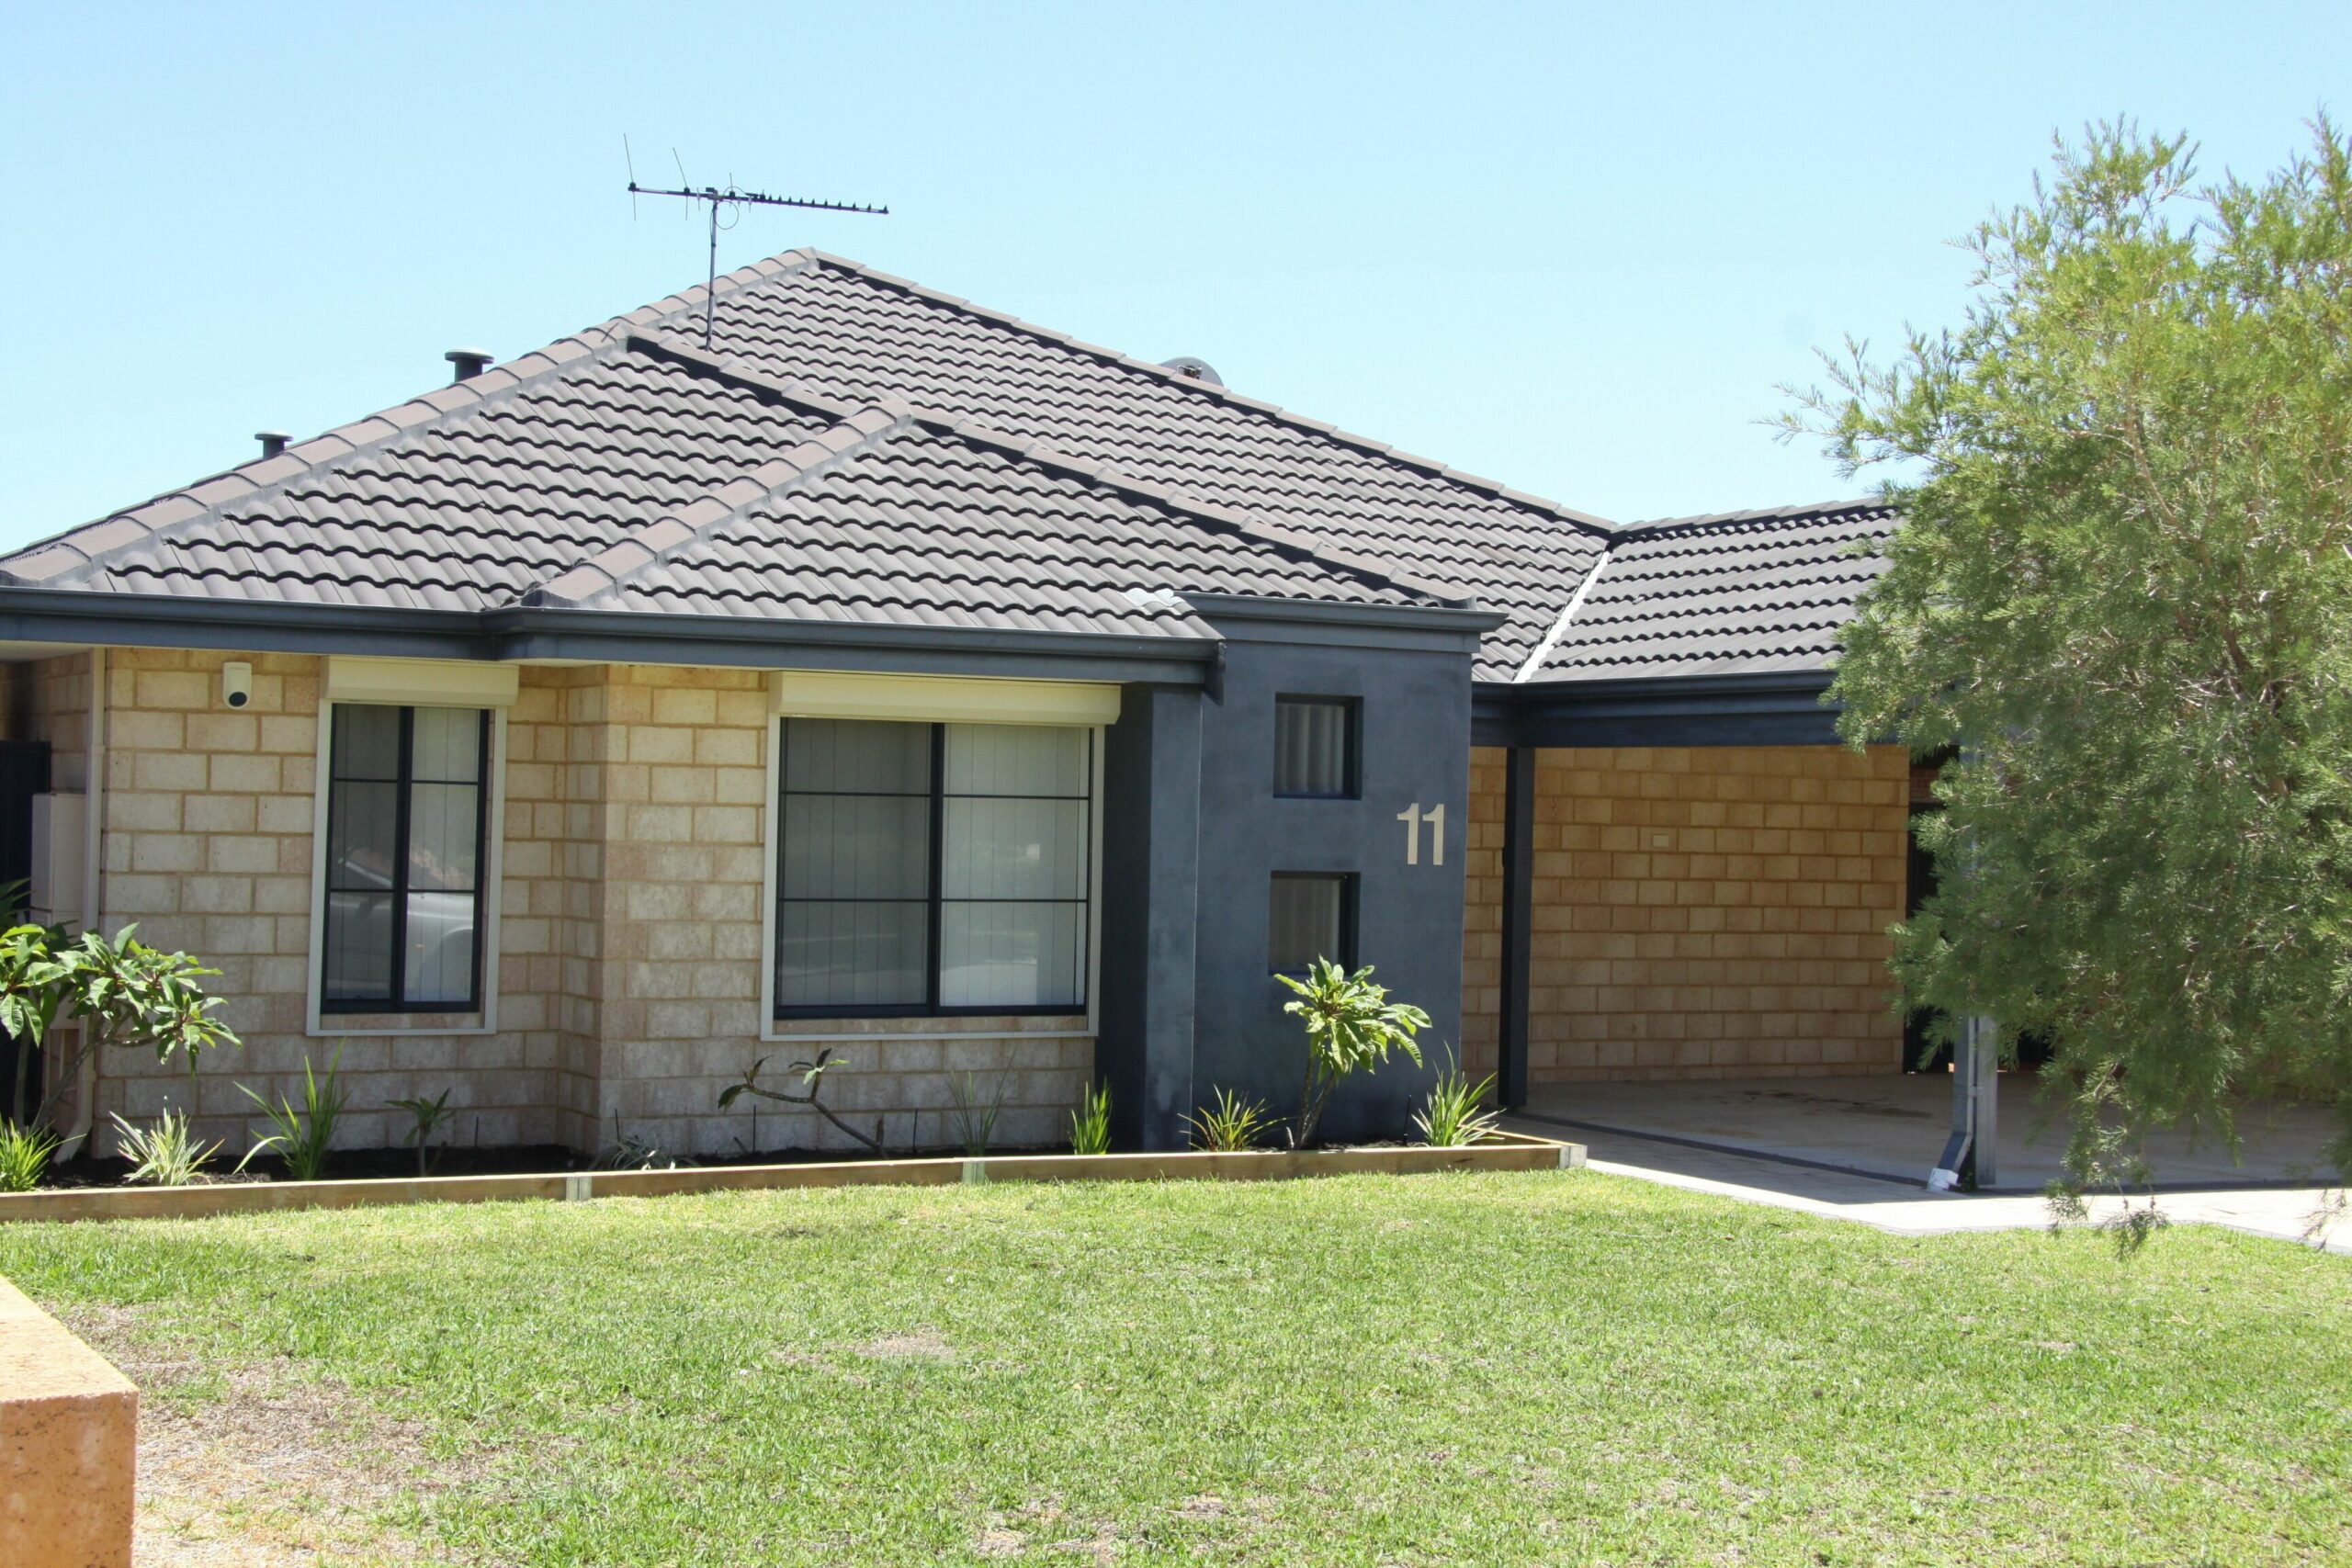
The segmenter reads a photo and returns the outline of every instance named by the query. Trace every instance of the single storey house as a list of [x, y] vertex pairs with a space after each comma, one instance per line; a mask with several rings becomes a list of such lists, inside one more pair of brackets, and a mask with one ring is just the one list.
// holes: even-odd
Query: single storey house
[[[39, 908], [200, 955], [244, 1044], [189, 1076], [119, 1051], [74, 1089], [78, 1125], [181, 1105], [242, 1147], [243, 1082], [274, 1094], [341, 1043], [353, 1146], [397, 1142], [393, 1099], [449, 1091], [458, 1142], [597, 1147], [621, 1131], [687, 1156], [831, 1145], [814, 1116], [718, 1095], [753, 1058], [841, 1054], [827, 1100], [900, 1145], [943, 1145], [957, 1074], [1004, 1086], [1003, 1143], [1055, 1142], [1084, 1085], [1107, 1082], [1125, 1141], [1167, 1148], [1216, 1088], [1290, 1106], [1301, 1055], [1275, 976], [1321, 954], [1367, 964], [1511, 1100], [1566, 1079], [1899, 1072], [1905, 1049], [1882, 964], [1906, 897], [1907, 756], [1840, 748], [1820, 701], [1835, 630], [1871, 576], [1889, 513], [1868, 502], [1621, 526], [1249, 398], [1196, 360], [1150, 365], [828, 254], [801, 251], [767, 260], [501, 365], [461, 350], [449, 385], [307, 441], [268, 435], [252, 461], [0, 558], [6, 729]], [[1350, 1086], [1326, 1123], [1339, 1136], [1399, 1133], [1428, 1077], [1401, 1065]]]

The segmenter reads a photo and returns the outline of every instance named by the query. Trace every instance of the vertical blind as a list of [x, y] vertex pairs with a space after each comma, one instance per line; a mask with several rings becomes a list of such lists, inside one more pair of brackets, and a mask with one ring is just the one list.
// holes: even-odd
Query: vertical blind
[[1281, 697], [1276, 701], [1275, 766], [1274, 793], [1282, 796], [1346, 797], [1354, 795], [1353, 702], [1348, 699]]
[[1082, 728], [793, 718], [783, 720], [775, 992], [778, 1013], [1078, 1010], [1085, 1005], [1091, 874], [1092, 734]]

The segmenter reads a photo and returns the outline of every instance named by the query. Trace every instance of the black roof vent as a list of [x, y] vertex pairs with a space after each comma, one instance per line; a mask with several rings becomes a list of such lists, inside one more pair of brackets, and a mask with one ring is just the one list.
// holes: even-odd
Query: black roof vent
[[271, 430], [254, 433], [254, 438], [260, 443], [263, 459], [273, 458], [282, 455], [291, 436], [286, 432]]
[[485, 351], [469, 348], [459, 348], [447, 351], [444, 357], [456, 367], [452, 378], [452, 384], [472, 378], [493, 362], [493, 356]]

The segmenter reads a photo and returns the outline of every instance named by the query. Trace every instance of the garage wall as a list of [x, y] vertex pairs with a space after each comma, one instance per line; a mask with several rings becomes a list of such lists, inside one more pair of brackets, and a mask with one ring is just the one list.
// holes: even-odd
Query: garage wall
[[[1909, 761], [1902, 748], [1765, 747], [1544, 750], [1538, 757], [1532, 860], [1530, 1082], [1896, 1072], [1903, 1063], [1900, 1021], [1888, 1008], [1887, 928], [1903, 917]], [[1464, 1035], [1477, 1071], [1491, 1068], [1498, 1025], [1504, 752], [1487, 748], [1474, 753]]]

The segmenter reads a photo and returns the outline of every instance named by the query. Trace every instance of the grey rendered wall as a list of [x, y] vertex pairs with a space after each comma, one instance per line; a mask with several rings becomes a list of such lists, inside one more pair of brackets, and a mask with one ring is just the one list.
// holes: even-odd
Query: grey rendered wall
[[[1200, 709], [1201, 794], [1193, 1092], [1197, 1102], [1224, 1087], [1263, 1100], [1278, 1117], [1295, 1113], [1305, 1055], [1298, 1021], [1281, 1010], [1292, 995], [1267, 972], [1270, 879], [1274, 871], [1347, 871], [1359, 876], [1357, 962], [1376, 966], [1376, 980], [1432, 1016], [1420, 1070], [1403, 1058], [1343, 1088], [1326, 1113], [1321, 1134], [1335, 1139], [1401, 1136], [1446, 1047], [1459, 1039], [1471, 695], [1469, 638], [1393, 635], [1254, 621], [1218, 625], [1230, 640], [1220, 693]], [[1362, 700], [1362, 798], [1347, 801], [1274, 798], [1272, 788], [1276, 695], [1350, 696]], [[1417, 804], [1424, 814], [1443, 807], [1442, 854], [1425, 825], [1409, 864], [1407, 825], [1396, 817]]]
[[1098, 1002], [1097, 1074], [1112, 1091], [1115, 1145], [1157, 1150], [1183, 1147], [1182, 1118], [1191, 1111], [1194, 1010], [1202, 693], [1196, 688], [1131, 686], [1124, 689], [1120, 719], [1105, 731], [1101, 993]]

